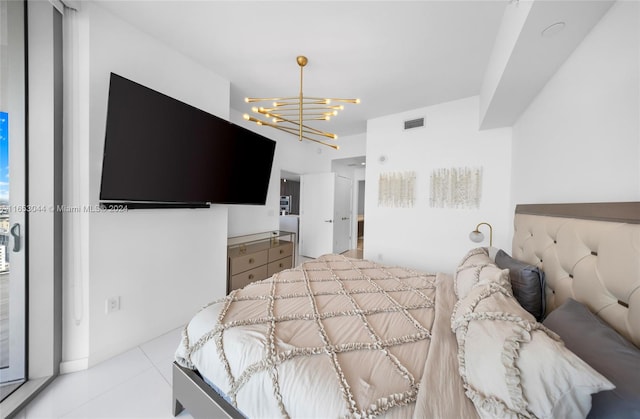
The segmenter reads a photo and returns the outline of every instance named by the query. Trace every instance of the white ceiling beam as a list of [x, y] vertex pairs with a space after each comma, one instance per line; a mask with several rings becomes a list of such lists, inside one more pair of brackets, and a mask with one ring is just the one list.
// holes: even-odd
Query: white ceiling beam
[[[613, 4], [614, 0], [574, 0], [562, 1], [532, 0], [512, 2], [505, 11], [497, 39], [486, 70], [480, 92], [480, 129], [487, 129], [512, 126], [548, 81]], [[557, 27], [562, 30], [553, 32]], [[545, 32], [546, 27], [551, 29]]]

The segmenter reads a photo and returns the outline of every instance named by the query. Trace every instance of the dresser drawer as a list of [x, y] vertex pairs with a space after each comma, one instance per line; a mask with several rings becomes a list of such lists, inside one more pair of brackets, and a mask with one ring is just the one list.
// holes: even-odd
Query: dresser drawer
[[275, 261], [283, 258], [292, 256], [293, 252], [293, 243], [286, 243], [276, 247], [269, 249], [269, 254], [268, 258], [269, 262]]
[[268, 276], [270, 276], [285, 269], [288, 269], [292, 267], [292, 257], [290, 256], [285, 258], [272, 262], [269, 263], [267, 272]]
[[268, 273], [267, 265], [263, 265], [253, 269], [231, 276], [231, 281], [229, 285], [229, 291], [236, 289], [241, 288], [252, 282], [261, 280], [266, 278], [269, 276]]
[[248, 254], [242, 256], [230, 257], [230, 275], [233, 276], [240, 273], [257, 267], [261, 265], [265, 265], [268, 260], [268, 250], [265, 250], [257, 252]]

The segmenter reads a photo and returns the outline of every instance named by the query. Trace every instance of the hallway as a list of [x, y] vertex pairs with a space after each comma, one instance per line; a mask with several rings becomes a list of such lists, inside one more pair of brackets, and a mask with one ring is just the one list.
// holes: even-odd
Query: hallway
[[344, 252], [342, 254], [347, 257], [359, 259], [363, 259], [363, 244], [364, 238], [359, 236], [356, 249], [352, 249]]

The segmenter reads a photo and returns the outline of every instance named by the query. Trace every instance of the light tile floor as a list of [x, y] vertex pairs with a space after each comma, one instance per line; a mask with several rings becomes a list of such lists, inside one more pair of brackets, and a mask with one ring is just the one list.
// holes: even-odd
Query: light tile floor
[[[171, 379], [171, 367], [176, 349], [179, 343], [182, 328], [178, 328], [120, 355], [103, 362], [87, 370], [59, 376], [16, 416], [17, 419], [44, 419], [61, 418], [65, 419], [78, 418], [89, 419], [93, 418], [126, 419], [159, 418], [172, 418]], [[362, 257], [361, 252], [355, 250], [344, 253], [350, 257]], [[184, 410], [177, 418], [193, 418]], [[298, 264], [313, 259], [299, 256]]]
[[[59, 376], [17, 415], [17, 419], [64, 418], [118, 418], [122, 419], [157, 418], [172, 418], [171, 379], [171, 366], [174, 354], [179, 342], [182, 328], [178, 328], [120, 355], [103, 362], [87, 370]], [[182, 412], [178, 418], [192, 418], [187, 412]]]

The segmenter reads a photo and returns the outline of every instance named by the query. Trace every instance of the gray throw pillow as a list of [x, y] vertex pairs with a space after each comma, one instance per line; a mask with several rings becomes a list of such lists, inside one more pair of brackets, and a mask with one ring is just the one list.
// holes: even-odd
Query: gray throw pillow
[[501, 249], [496, 253], [495, 262], [500, 269], [509, 269], [509, 274], [514, 297], [516, 298], [523, 308], [533, 315], [539, 321], [543, 320], [545, 313], [544, 273], [537, 267], [518, 260], [514, 259]]
[[558, 334], [564, 342], [566, 347], [611, 381], [617, 387], [612, 390], [603, 391], [592, 395], [592, 407], [587, 418], [640, 418], [640, 350], [589, 310], [586, 306], [575, 300], [569, 298], [559, 307], [550, 313], [543, 323], [547, 327]]

